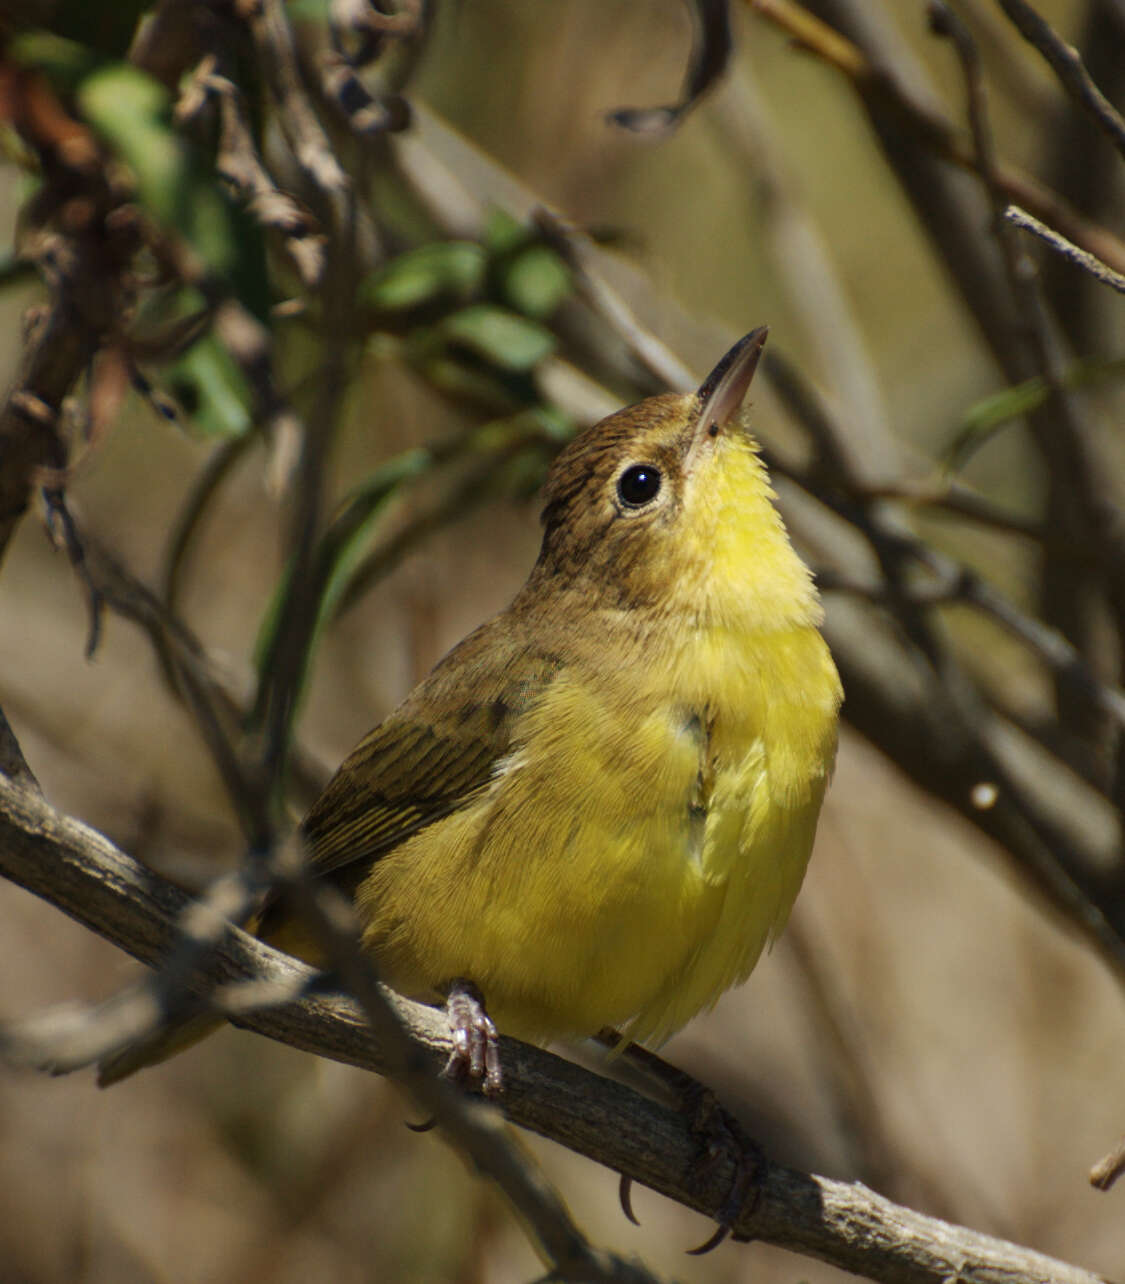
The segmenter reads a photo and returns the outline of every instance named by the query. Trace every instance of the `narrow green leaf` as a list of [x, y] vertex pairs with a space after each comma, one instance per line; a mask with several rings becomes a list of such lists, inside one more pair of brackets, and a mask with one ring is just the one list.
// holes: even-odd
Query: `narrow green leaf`
[[528, 372], [556, 348], [556, 340], [551, 331], [536, 322], [497, 305], [483, 303], [470, 306], [444, 319], [439, 328], [445, 338], [466, 348], [489, 363], [503, 370], [519, 373]]
[[245, 434], [252, 425], [252, 394], [245, 378], [228, 351], [213, 334], [207, 333], [191, 346], [181, 357], [167, 368], [166, 375], [169, 386], [182, 408], [191, 416], [192, 422], [208, 435], [230, 437]]
[[367, 278], [362, 288], [363, 298], [370, 307], [389, 312], [403, 311], [444, 298], [467, 300], [479, 289], [484, 278], [486, 262], [484, 249], [472, 241], [448, 241], [431, 243], [397, 256]]
[[[980, 399], [969, 408], [947, 448], [942, 453], [942, 462], [948, 471], [957, 471], [963, 468], [971, 457], [1001, 429], [1041, 407], [1050, 395], [1045, 381], [1039, 376], [998, 391]], [[1088, 359], [1074, 362], [1064, 374], [1063, 387], [1074, 389], [1091, 386], [1125, 375], [1125, 358], [1108, 361]]]
[[86, 45], [51, 31], [37, 29], [19, 33], [9, 43], [5, 51], [11, 61], [23, 66], [38, 68], [45, 73], [56, 91], [66, 94], [74, 92], [84, 78], [90, 75], [100, 63], [101, 57]]
[[[404, 484], [423, 474], [434, 462], [433, 453], [422, 447], [404, 452], [377, 469], [347, 498], [322, 539], [317, 551], [313, 572], [318, 592], [316, 621], [306, 656], [306, 669], [297, 683], [298, 693], [303, 690], [324, 629], [331, 619], [356, 567], [366, 552], [374, 531]], [[255, 663], [260, 676], [272, 665], [278, 640], [277, 631], [292, 578], [292, 566], [287, 566], [264, 611], [254, 650]]]

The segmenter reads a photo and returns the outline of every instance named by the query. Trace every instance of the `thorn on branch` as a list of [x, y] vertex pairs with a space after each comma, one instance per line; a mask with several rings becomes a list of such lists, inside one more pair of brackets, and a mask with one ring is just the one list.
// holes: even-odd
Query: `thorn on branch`
[[46, 508], [45, 521], [47, 532], [55, 547], [64, 549], [73, 568], [85, 591], [88, 619], [88, 625], [85, 655], [88, 661], [94, 657], [101, 640], [105, 600], [90, 571], [83, 543], [67, 505], [61, 477], [57, 474], [42, 485], [42, 494]]

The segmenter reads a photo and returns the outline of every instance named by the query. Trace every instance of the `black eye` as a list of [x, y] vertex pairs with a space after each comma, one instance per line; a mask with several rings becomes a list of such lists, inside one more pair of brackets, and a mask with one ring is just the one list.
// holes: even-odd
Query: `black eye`
[[618, 493], [623, 503], [631, 507], [641, 506], [652, 500], [659, 492], [662, 480], [660, 471], [655, 466], [647, 464], [635, 464], [627, 468], [620, 476], [618, 482]]

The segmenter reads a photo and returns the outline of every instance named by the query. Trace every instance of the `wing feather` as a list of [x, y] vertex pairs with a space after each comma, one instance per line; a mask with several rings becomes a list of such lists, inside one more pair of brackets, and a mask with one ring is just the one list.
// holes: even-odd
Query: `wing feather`
[[361, 864], [365, 867], [415, 833], [470, 802], [490, 784], [496, 765], [513, 749], [513, 734], [520, 716], [542, 696], [561, 666], [555, 657], [524, 649], [497, 618], [474, 633], [450, 653], [404, 703], [362, 741], [343, 764], [302, 825], [312, 847], [314, 874], [325, 877]]

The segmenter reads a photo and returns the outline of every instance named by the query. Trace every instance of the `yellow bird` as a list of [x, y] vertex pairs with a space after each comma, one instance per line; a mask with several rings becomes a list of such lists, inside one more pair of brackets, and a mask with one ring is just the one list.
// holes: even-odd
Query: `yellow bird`
[[[840, 683], [818, 625], [822, 614], [809, 572], [794, 551], [775, 507], [764, 466], [738, 412], [767, 338], [764, 326], [735, 345], [696, 394], [656, 396], [606, 419], [573, 441], [555, 460], [546, 482], [543, 547], [530, 577], [508, 609], [473, 632], [348, 757], [304, 822], [316, 873], [339, 880], [353, 896], [367, 947], [384, 981], [405, 995], [427, 1000], [452, 996], [456, 1025], [469, 1013], [469, 1040], [488, 1028], [472, 1001], [479, 996], [501, 1031], [534, 1042], [591, 1035], [610, 1025], [636, 1041], [660, 1041], [749, 975], [767, 941], [781, 931], [802, 881], [836, 744]], [[261, 933], [284, 942], [286, 932], [267, 915]]]
[[[527, 582], [508, 609], [473, 632], [347, 758], [304, 822], [316, 876], [332, 879], [354, 899], [364, 942], [383, 980], [406, 996], [447, 1002], [460, 1056], [490, 1091], [500, 1087], [494, 1029], [534, 1042], [593, 1035], [608, 1025], [636, 1041], [659, 1042], [748, 976], [766, 943], [782, 929], [802, 881], [836, 747], [840, 682], [819, 628], [821, 610], [811, 576], [790, 544], [741, 406], [767, 337], [764, 326], [739, 341], [695, 394], [656, 396], [613, 415], [576, 438], [555, 460], [546, 483], [542, 550]], [[258, 934], [309, 959], [316, 951], [278, 904], [264, 913]], [[103, 1069], [109, 1081], [159, 1053]]]

